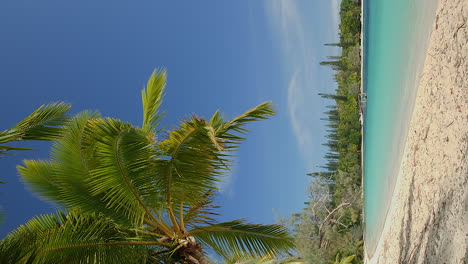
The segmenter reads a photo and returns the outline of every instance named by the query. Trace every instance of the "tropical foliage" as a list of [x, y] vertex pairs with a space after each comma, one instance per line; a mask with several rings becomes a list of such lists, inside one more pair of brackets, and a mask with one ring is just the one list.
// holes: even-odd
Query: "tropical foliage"
[[16, 141], [35, 140], [44, 140], [48, 141], [55, 140], [61, 137], [63, 131], [61, 127], [68, 119], [67, 113], [71, 106], [69, 104], [61, 103], [54, 103], [41, 106], [28, 116], [11, 128], [0, 132], [0, 158], [11, 153], [14, 150], [32, 150], [28, 148], [23, 148], [4, 145], [4, 144]]
[[326, 146], [330, 149], [324, 156], [327, 162], [319, 171], [307, 174], [312, 177], [308, 188], [308, 199], [303, 210], [282, 221], [293, 229], [298, 253], [300, 258], [309, 263], [363, 263], [362, 197], [361, 172], [361, 128], [359, 118], [358, 94], [360, 90], [360, 72], [361, 68], [360, 45], [360, 1], [350, 0], [342, 0], [341, 4], [340, 17], [340, 42], [324, 45], [341, 47], [342, 56], [329, 56], [328, 60], [320, 63], [324, 66], [328, 66], [335, 70], [335, 80], [338, 85], [335, 94], [318, 94], [323, 98], [332, 102], [324, 113], [328, 133]]
[[[0, 132], [0, 158], [6, 155], [11, 155], [13, 150], [32, 150], [29, 148], [16, 147], [4, 145], [6, 143], [10, 143], [15, 141], [36, 140], [44, 140], [48, 141], [58, 139], [61, 135], [62, 131], [60, 126], [66, 122], [68, 118], [66, 114], [71, 106], [64, 103], [54, 103], [46, 105], [42, 105], [31, 114], [11, 128]], [[0, 225], [4, 219], [3, 209], [0, 205]], [[5, 181], [0, 181], [0, 184], [5, 184]]]
[[177, 128], [168, 132], [161, 131], [159, 124], [164, 115], [160, 110], [166, 83], [165, 71], [154, 71], [142, 93], [143, 107], [143, 123], [141, 128], [115, 118], [101, 117], [97, 112], [83, 112], [73, 117], [62, 128], [64, 133], [53, 145], [50, 160], [27, 160], [18, 168], [23, 180], [35, 194], [64, 208], [66, 212], [59, 211], [55, 214], [37, 216], [8, 235], [1, 244], [2, 263], [208, 263], [207, 250], [217, 253], [218, 258], [231, 259], [235, 257], [272, 257], [291, 248], [294, 244], [286, 229], [279, 225], [259, 225], [247, 223], [244, 219], [218, 223], [212, 197], [217, 193], [217, 184], [229, 168], [232, 150], [238, 148], [248, 130], [246, 126], [253, 121], [265, 119], [275, 113], [272, 104], [265, 102], [232, 119], [226, 120], [218, 110], [209, 120], [194, 115], [181, 122]]

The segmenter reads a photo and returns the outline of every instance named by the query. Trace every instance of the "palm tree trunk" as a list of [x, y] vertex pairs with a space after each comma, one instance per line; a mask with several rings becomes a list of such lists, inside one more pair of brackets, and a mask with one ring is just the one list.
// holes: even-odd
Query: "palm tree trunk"
[[211, 264], [211, 263], [207, 257], [205, 256], [201, 250], [197, 250], [192, 252], [191, 253], [191, 254], [186, 257], [186, 260], [191, 264]]
[[186, 248], [182, 254], [185, 258], [188, 263], [193, 264], [211, 264], [210, 260], [203, 254], [202, 246], [195, 242], [190, 241], [190, 243], [186, 245]]
[[204, 255], [200, 247], [200, 250], [195, 250], [197, 251], [193, 252], [193, 257], [198, 260], [199, 264], [209, 264], [211, 263], [208, 258]]

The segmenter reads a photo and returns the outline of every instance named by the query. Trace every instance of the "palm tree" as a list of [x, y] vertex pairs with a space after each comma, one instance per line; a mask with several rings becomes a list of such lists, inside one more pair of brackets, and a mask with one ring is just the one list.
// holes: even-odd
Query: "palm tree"
[[278, 225], [258, 225], [239, 220], [217, 223], [215, 219], [213, 196], [217, 191], [217, 184], [230, 165], [231, 151], [237, 148], [247, 130], [245, 126], [252, 121], [264, 119], [275, 113], [270, 102], [263, 103], [230, 120], [225, 120], [217, 110], [209, 121], [194, 115], [181, 123], [178, 128], [164, 134], [159, 127], [162, 116], [160, 109], [166, 83], [165, 71], [154, 71], [142, 93], [143, 109], [143, 126], [138, 128], [115, 118], [103, 118], [93, 112], [82, 112], [71, 119], [64, 128], [66, 134], [54, 144], [49, 161], [27, 160], [18, 169], [24, 181], [32, 191], [41, 197], [56, 203], [69, 212], [38, 216], [9, 234], [2, 242], [0, 253], [15, 257], [1, 260], [3, 264], [9, 262], [30, 263], [208, 263], [207, 249], [226, 259], [236, 256], [249, 256], [256, 257], [273, 256], [292, 247], [293, 243], [286, 229]]

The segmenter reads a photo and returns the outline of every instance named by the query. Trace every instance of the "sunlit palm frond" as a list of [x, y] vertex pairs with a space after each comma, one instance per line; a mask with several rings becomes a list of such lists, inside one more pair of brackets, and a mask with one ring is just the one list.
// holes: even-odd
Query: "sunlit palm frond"
[[213, 211], [215, 209], [219, 207], [213, 204], [213, 198], [214, 192], [208, 192], [200, 199], [191, 205], [186, 208], [183, 213], [183, 218], [182, 216], [184, 226], [193, 228], [197, 226], [204, 225], [215, 224], [214, 216], [219, 215]]
[[64, 205], [63, 201], [61, 197], [62, 188], [60, 180], [57, 176], [55, 172], [55, 167], [53, 163], [49, 161], [35, 160], [24, 160], [23, 162], [24, 166], [17, 166], [18, 171], [22, 177], [22, 181], [26, 183], [27, 187], [44, 199], [57, 203], [60, 205]]
[[25, 264], [34, 263], [35, 258], [37, 249], [34, 247], [32, 242], [36, 237], [29, 233], [24, 233], [19, 236], [10, 236], [2, 241], [0, 241], [0, 263], [5, 264], [12, 264], [23, 263]]
[[274, 113], [273, 107], [269, 102], [265, 102], [247, 111], [243, 114], [229, 121], [225, 122], [219, 111], [215, 112], [209, 122], [198, 117], [194, 116], [181, 124], [179, 128], [170, 132], [168, 139], [159, 143], [159, 149], [163, 155], [169, 158], [159, 161], [158, 167], [162, 176], [161, 188], [167, 190], [167, 195], [177, 200], [185, 201], [190, 200], [194, 201], [201, 197], [209, 190], [216, 190], [216, 186], [217, 182], [221, 181], [223, 173], [228, 170], [231, 162], [231, 156], [227, 151], [234, 149], [244, 139], [238, 134], [243, 134], [247, 132], [245, 125], [251, 122], [267, 118]]
[[31, 114], [18, 123], [13, 128], [0, 132], [0, 144], [12, 141], [21, 140], [53, 140], [60, 138], [62, 130], [60, 127], [68, 118], [65, 113], [71, 108], [71, 105], [64, 103], [51, 103], [53, 104], [42, 105]]
[[145, 131], [157, 133], [157, 128], [160, 122], [163, 113], [159, 111], [162, 101], [166, 84], [166, 70], [155, 70], [148, 81], [146, 88], [142, 92], [143, 114], [143, 125], [142, 127]]
[[[245, 139], [238, 134], [245, 134], [249, 131], [245, 126], [253, 121], [256, 121], [269, 118], [271, 115], [275, 114], [274, 106], [269, 102], [265, 102], [261, 104], [248, 110], [244, 113], [226, 122], [224, 122], [218, 111], [213, 116], [210, 121], [215, 130], [216, 136], [228, 149], [237, 148], [240, 142]], [[237, 131], [237, 134], [233, 133]]]
[[140, 225], [144, 215], [148, 213], [143, 206], [148, 199], [155, 199], [155, 192], [151, 172], [148, 168], [152, 166], [153, 152], [145, 133], [140, 130], [116, 120], [98, 118], [98, 114], [85, 112], [73, 118], [67, 127], [65, 137], [54, 144], [51, 161], [25, 161], [23, 166], [17, 167], [25, 183], [35, 192], [44, 198], [58, 203], [66, 208], [78, 207], [87, 212], [99, 212], [111, 217], [120, 223], [130, 225]]
[[149, 217], [153, 214], [148, 207], [147, 200], [157, 200], [156, 176], [153, 169], [155, 156], [154, 147], [149, 140], [147, 132], [116, 119], [93, 119], [84, 127], [83, 140], [84, 148], [87, 153], [87, 159], [93, 162], [88, 164], [90, 176], [87, 182], [92, 195], [101, 197], [101, 201], [108, 209], [121, 212], [126, 215], [131, 222], [137, 225], [142, 225], [145, 215]]
[[222, 172], [222, 158], [217, 151], [208, 135], [207, 126], [207, 122], [203, 119], [194, 116], [190, 119], [182, 123], [179, 128], [169, 133], [169, 137], [158, 144], [158, 149], [165, 158], [157, 161], [157, 168], [159, 172], [158, 182], [159, 188], [164, 194], [168, 202], [173, 201], [176, 205], [181, 201], [189, 204], [194, 203], [206, 194], [208, 190], [214, 190]]
[[248, 256], [255, 257], [272, 257], [282, 251], [290, 250], [293, 246], [293, 240], [289, 235], [288, 231], [283, 227], [279, 225], [264, 225], [248, 224], [241, 220], [233, 221], [215, 224], [210, 226], [196, 228], [190, 232], [195, 238], [211, 248], [218, 254], [225, 257], [239, 256], [240, 257]]
[[[61, 137], [63, 131], [62, 127], [69, 118], [66, 114], [71, 107], [71, 105], [64, 103], [50, 103], [52, 104], [42, 105], [27, 117], [8, 130], [0, 131], [0, 145], [8, 142], [26, 140], [55, 140]], [[4, 146], [0, 146], [0, 156], [5, 154], [9, 151], [14, 150], [28, 150], [30, 149]]]
[[[158, 242], [144, 240], [144, 237], [139, 237], [136, 233], [121, 228], [109, 219], [99, 214], [84, 214], [79, 211], [71, 211], [66, 215], [61, 212], [54, 214], [37, 216], [10, 233], [2, 242], [1, 250], [10, 250], [18, 258], [15, 263], [24, 263], [31, 257], [35, 258], [33, 263], [65, 263], [70, 260], [76, 263], [141, 263], [148, 252], [148, 245], [154, 245]], [[23, 245], [16, 252], [9, 248], [12, 245]], [[0, 251], [1, 256], [6, 252]]]
[[113, 213], [102, 206], [98, 209], [100, 198], [91, 195], [86, 181], [90, 176], [88, 169], [88, 165], [81, 147], [82, 135], [83, 130], [88, 121], [99, 116], [97, 113], [89, 112], [82, 112], [71, 119], [64, 128], [65, 132], [63, 138], [55, 143], [51, 154], [52, 158], [50, 161], [25, 160], [23, 166], [17, 167], [23, 181], [29, 188], [42, 198], [51, 201], [67, 208], [71, 208], [75, 206], [91, 211]]
[[63, 126], [68, 119], [67, 113], [72, 105], [61, 102], [59, 103], [53, 103], [41, 106], [30, 115], [21, 121], [12, 128], [17, 129], [23, 131], [24, 135], [22, 136], [21, 140], [54, 140], [59, 139], [62, 135], [63, 130], [62, 130], [61, 126]]

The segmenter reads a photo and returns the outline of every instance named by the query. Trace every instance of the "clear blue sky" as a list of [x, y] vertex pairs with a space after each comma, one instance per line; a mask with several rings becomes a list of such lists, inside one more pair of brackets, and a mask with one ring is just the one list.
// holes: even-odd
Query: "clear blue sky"
[[[73, 104], [72, 113], [87, 109], [98, 109], [103, 115], [115, 117], [140, 125], [142, 118], [140, 92], [153, 69], [166, 66], [168, 73], [168, 88], [163, 107], [167, 112], [165, 124], [171, 127], [183, 118], [192, 113], [207, 117], [220, 108], [228, 119], [266, 100], [272, 100], [277, 106], [278, 114], [269, 120], [256, 123], [250, 127], [252, 131], [238, 153], [232, 172], [217, 200], [221, 220], [244, 218], [256, 223], [275, 223], [275, 217], [298, 211], [305, 200], [305, 190], [308, 179], [306, 175], [323, 162], [324, 123], [318, 121], [326, 103], [316, 95], [320, 92], [332, 92], [335, 87], [330, 70], [317, 64], [328, 55], [336, 55], [338, 50], [322, 44], [337, 41], [337, 28], [338, 0], [290, 1], [187, 1], [183, 2], [173, 1], [27, 1], [19, 0], [0, 2], [0, 86], [1, 92], [0, 117], [0, 130], [7, 129], [41, 105], [53, 101], [65, 101]], [[48, 143], [27, 143], [37, 149], [0, 159], [0, 179], [9, 183], [0, 187], [0, 201], [6, 214], [5, 222], [0, 228], [1, 237], [36, 214], [54, 212], [54, 207], [33, 196], [18, 179], [15, 167], [23, 159], [48, 158]]]

